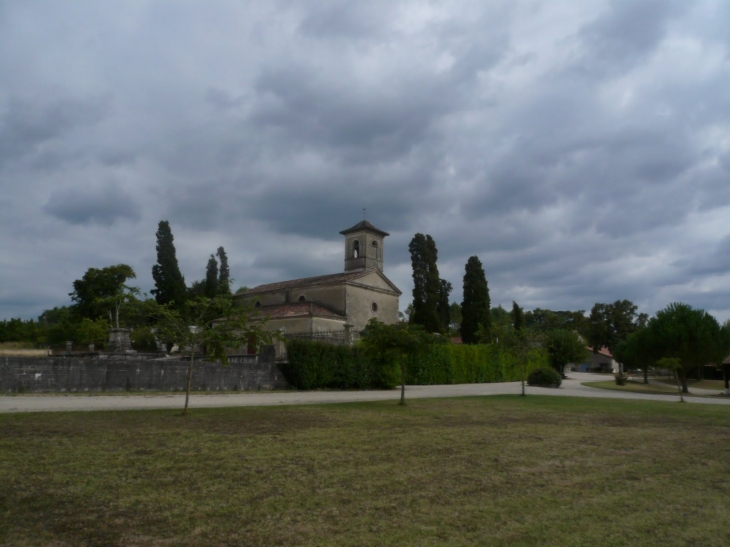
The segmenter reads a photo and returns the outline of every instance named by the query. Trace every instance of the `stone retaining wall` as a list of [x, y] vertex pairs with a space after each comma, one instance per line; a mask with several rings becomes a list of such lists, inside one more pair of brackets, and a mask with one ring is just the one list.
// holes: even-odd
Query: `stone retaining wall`
[[[0, 357], [0, 393], [43, 392], [150, 391], [175, 391], [185, 390], [189, 361], [179, 360], [154, 360], [134, 359], [128, 356], [118, 359], [104, 355], [92, 358], [54, 357]], [[290, 389], [274, 361], [273, 353], [267, 354], [233, 357], [229, 366], [203, 361], [195, 361], [193, 371], [192, 390], [257, 390]]]

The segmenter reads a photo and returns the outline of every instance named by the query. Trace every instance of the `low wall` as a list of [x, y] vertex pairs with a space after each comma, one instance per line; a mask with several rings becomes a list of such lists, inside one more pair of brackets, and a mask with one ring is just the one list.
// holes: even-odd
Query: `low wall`
[[[142, 391], [175, 391], [185, 390], [189, 361], [179, 360], [155, 360], [133, 359], [128, 356], [122, 359], [101, 356], [92, 358], [54, 357], [0, 357], [0, 393], [45, 392]], [[193, 371], [192, 390], [257, 390], [288, 389], [289, 385], [283, 377], [273, 359], [273, 355], [234, 356], [228, 366], [204, 361], [195, 361]]]

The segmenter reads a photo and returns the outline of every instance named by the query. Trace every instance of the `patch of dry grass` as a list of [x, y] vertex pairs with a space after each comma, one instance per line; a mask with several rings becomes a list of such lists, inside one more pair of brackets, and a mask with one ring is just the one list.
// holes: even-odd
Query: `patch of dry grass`
[[176, 411], [147, 411], [0, 415], [0, 545], [146, 546], [171, 545], [696, 545], [730, 545], [727, 519], [730, 509], [730, 414], [724, 406], [530, 396], [417, 400], [402, 408], [390, 402], [270, 408], [197, 409], [186, 419]]

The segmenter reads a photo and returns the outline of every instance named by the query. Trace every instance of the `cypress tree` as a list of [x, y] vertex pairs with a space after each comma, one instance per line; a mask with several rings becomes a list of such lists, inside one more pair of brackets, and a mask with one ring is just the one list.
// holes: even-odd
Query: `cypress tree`
[[461, 335], [463, 343], [470, 344], [478, 343], [477, 332], [481, 324], [488, 334], [491, 329], [490, 300], [486, 277], [482, 264], [476, 255], [468, 259], [465, 268], [465, 274], [463, 280], [463, 291]]
[[217, 255], [219, 260], [218, 281], [218, 291], [223, 294], [231, 294], [230, 285], [230, 274], [226, 252], [222, 246], [217, 249]]
[[218, 265], [214, 255], [211, 254], [206, 269], [205, 288], [204, 293], [207, 298], [214, 298], [218, 292]]
[[422, 325], [427, 332], [440, 332], [441, 328], [438, 312], [438, 307], [440, 284], [440, 279], [436, 263], [437, 259], [437, 251], [435, 243], [431, 236], [417, 233], [409, 244], [412, 262], [414, 286], [413, 291], [413, 308], [414, 312], [410, 319], [411, 323]]
[[513, 326], [516, 331], [521, 331], [524, 323], [523, 309], [519, 307], [515, 301], [513, 301], [513, 305], [511, 314], [512, 316]]
[[173, 242], [173, 236], [168, 221], [160, 221], [156, 232], [157, 242], [156, 248], [157, 254], [157, 262], [152, 269], [152, 275], [156, 286], [151, 291], [159, 305], [174, 302], [176, 306], [181, 306], [186, 299], [187, 291], [184, 279], [180, 271]]

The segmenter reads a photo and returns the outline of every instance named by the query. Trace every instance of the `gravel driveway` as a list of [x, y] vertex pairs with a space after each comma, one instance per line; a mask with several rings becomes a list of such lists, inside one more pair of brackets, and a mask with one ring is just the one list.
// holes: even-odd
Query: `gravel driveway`
[[[8, 395], [0, 396], [0, 413], [50, 411], [134, 410], [141, 409], [181, 408], [184, 404], [184, 393], [166, 394], [134, 395]], [[387, 400], [398, 401], [400, 394], [399, 389], [376, 391], [306, 391], [241, 393], [229, 394], [191, 395], [190, 408], [215, 407], [288, 405]], [[571, 373], [559, 389], [527, 387], [527, 394], [555, 396], [591, 397], [617, 399], [635, 399], [665, 401], [677, 401], [680, 397], [673, 395], [655, 395], [621, 392], [582, 386], [581, 382], [612, 380], [612, 376], [587, 373]], [[406, 399], [472, 396], [482, 396], [520, 393], [520, 382], [492, 384], [472, 384], [421, 386], [406, 386]], [[730, 398], [709, 399], [684, 395], [686, 400], [691, 403], [710, 404], [730, 404]]]

